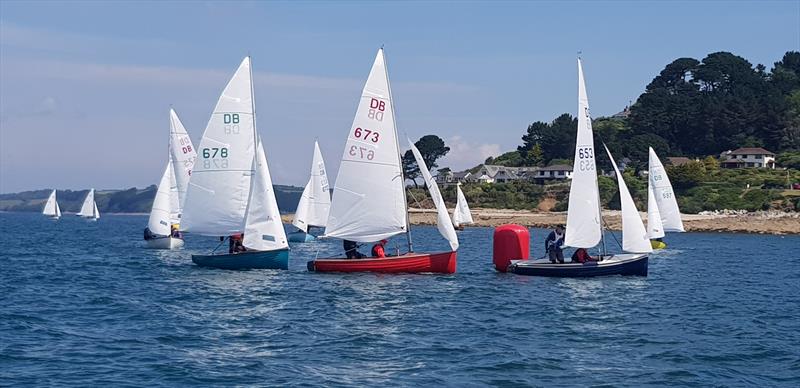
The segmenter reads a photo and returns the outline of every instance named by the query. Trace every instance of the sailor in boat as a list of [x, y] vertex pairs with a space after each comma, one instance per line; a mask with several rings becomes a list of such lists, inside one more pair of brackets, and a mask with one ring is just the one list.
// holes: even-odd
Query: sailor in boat
[[181, 239], [183, 238], [182, 234], [179, 230], [179, 224], [172, 224], [171, 227], [171, 237]]
[[229, 253], [231, 254], [243, 252], [247, 251], [243, 244], [243, 234], [234, 234], [229, 237]]
[[559, 224], [548, 236], [545, 242], [547, 254], [551, 263], [564, 263], [563, 248], [565, 235], [564, 226]]
[[583, 263], [595, 261], [599, 261], [599, 258], [591, 256], [585, 248], [578, 248], [573, 254], [571, 258], [572, 262], [577, 263]]
[[364, 255], [358, 251], [359, 244], [354, 241], [344, 239], [343, 242], [343, 246], [345, 254], [348, 259], [360, 259], [364, 257]]
[[371, 252], [373, 257], [378, 258], [385, 258], [386, 256], [385, 250], [385, 246], [388, 241], [389, 240], [383, 239], [373, 245], [372, 250]]

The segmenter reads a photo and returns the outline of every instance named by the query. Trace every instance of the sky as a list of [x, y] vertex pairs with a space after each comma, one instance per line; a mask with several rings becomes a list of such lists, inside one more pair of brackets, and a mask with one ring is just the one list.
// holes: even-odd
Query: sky
[[318, 138], [330, 177], [335, 176], [358, 100], [377, 49], [384, 44], [401, 139], [436, 134], [452, 149], [438, 164], [460, 170], [478, 165], [487, 157], [515, 149], [530, 122], [550, 121], [563, 112], [574, 113], [577, 107], [576, 57], [581, 51], [592, 113], [594, 117], [616, 114], [637, 97], [666, 64], [682, 56], [701, 59], [711, 52], [729, 51], [770, 69], [788, 50], [800, 50], [800, 1], [603, 1], [433, 2], [411, 1], [294, 2], [204, 1], [74, 2], [4, 0], [0, 2], [0, 193], [46, 188], [73, 189], [118, 189], [156, 184], [166, 162], [170, 105], [176, 110], [197, 145], [218, 97], [244, 56], [252, 55], [259, 131], [262, 136], [274, 183], [302, 186], [308, 178], [314, 142]]

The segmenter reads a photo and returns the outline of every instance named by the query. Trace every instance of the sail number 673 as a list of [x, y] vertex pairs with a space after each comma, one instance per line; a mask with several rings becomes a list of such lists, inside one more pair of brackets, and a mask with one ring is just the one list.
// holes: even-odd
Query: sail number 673
[[374, 151], [369, 149], [365, 147], [361, 147], [354, 145], [352, 145], [349, 150], [349, 155], [354, 157], [358, 157], [362, 159], [373, 160], [374, 156]]
[[354, 136], [358, 139], [368, 140], [374, 142], [372, 143], [377, 143], [379, 140], [379, 133], [368, 129], [364, 128], [357, 127], [354, 131]]

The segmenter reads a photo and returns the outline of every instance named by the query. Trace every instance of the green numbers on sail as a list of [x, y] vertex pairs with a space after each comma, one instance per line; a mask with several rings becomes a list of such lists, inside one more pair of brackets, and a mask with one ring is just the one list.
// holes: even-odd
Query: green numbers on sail
[[223, 113], [224, 134], [233, 134], [238, 135], [240, 132], [239, 121], [240, 123], [240, 117], [238, 113]]
[[203, 165], [204, 169], [209, 169], [228, 168], [229, 163], [227, 157], [228, 159], [229, 153], [228, 148], [223, 147], [221, 148], [214, 147], [212, 148], [202, 148]]

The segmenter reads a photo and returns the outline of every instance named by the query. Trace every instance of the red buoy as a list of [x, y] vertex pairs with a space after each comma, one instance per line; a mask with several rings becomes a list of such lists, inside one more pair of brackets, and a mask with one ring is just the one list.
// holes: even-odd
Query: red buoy
[[508, 224], [499, 226], [495, 228], [493, 240], [493, 260], [496, 270], [500, 272], [506, 272], [511, 260], [529, 260], [529, 246], [530, 238], [528, 228], [514, 224]]

